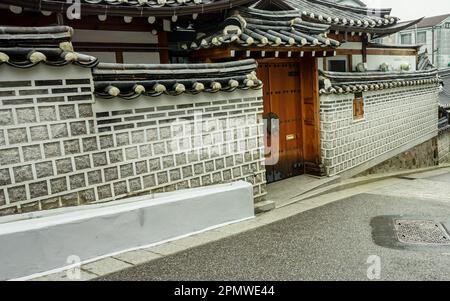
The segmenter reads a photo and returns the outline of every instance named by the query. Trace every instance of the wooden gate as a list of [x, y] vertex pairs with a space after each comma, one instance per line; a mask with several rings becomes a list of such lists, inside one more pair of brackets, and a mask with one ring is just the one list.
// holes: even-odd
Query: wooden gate
[[258, 69], [258, 77], [263, 81], [264, 85], [263, 93], [264, 97], [264, 117], [266, 120], [275, 119], [279, 119], [279, 129], [278, 133], [272, 133], [268, 129], [266, 140], [269, 146], [273, 146], [270, 139], [278, 139], [279, 143], [278, 156], [278, 162], [273, 165], [266, 165], [267, 177], [267, 182], [272, 182], [294, 176], [299, 175], [304, 173], [302, 120], [301, 81], [300, 62], [291, 62], [269, 63], [260, 62]]

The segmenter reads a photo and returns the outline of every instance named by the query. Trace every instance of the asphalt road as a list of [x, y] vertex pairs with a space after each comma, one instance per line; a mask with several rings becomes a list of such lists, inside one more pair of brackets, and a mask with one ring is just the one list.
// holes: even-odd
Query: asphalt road
[[399, 244], [389, 231], [391, 225], [383, 222], [392, 220], [391, 216], [432, 220], [443, 223], [446, 227], [450, 224], [450, 178], [450, 173], [425, 179], [405, 179], [399, 184], [388, 186], [369, 193], [361, 194], [310, 210], [272, 224], [172, 255], [99, 278], [97, 280], [367, 280], [368, 257], [375, 254], [380, 260], [380, 280], [450, 280], [450, 246], [412, 246]]

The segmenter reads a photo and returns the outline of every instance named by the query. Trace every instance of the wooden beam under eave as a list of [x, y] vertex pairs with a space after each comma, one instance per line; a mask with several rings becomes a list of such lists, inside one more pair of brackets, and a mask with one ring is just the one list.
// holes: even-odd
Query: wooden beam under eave
[[230, 47], [212, 48], [197, 50], [193, 50], [190, 56], [191, 61], [204, 62], [208, 60], [213, 61], [217, 61], [227, 59], [238, 59], [251, 58], [258, 59], [263, 57], [268, 58], [276, 57], [283, 58], [292, 57], [299, 57], [301, 52], [303, 52], [305, 57], [311, 56], [311, 53], [316, 52], [314, 57], [323, 57], [324, 51], [327, 57], [332, 57], [335, 49], [330, 47], [257, 47], [242, 47], [228, 46]]

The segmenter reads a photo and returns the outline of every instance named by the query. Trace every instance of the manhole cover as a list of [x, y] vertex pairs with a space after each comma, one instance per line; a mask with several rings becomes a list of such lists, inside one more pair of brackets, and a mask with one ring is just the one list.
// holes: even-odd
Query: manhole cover
[[394, 222], [395, 229], [397, 233], [398, 240], [403, 243], [412, 244], [419, 244], [442, 245], [450, 245], [450, 237], [449, 235], [441, 224], [433, 221], [427, 220], [409, 220], [395, 219]]

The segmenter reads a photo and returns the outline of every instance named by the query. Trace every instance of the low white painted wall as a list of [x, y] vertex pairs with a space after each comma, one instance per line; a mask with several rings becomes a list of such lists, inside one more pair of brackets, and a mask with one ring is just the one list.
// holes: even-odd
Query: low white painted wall
[[79, 257], [82, 262], [92, 261], [101, 257], [139, 248], [146, 247], [208, 229], [250, 218], [254, 216], [252, 185], [243, 181], [162, 194], [152, 197], [148, 195], [131, 199], [87, 206], [79, 206], [75, 210], [68, 208], [51, 211], [33, 213], [34, 218], [23, 219], [31, 215], [21, 215], [12, 217], [0, 218], [0, 280], [23, 278], [33, 274], [42, 274], [46, 271], [59, 269], [67, 265], [68, 257], [74, 255]]

